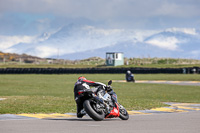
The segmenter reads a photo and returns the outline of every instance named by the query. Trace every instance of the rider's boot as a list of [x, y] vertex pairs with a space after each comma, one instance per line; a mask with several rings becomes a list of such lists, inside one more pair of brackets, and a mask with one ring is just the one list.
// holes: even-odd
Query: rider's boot
[[84, 109], [82, 109], [78, 114], [77, 112], [77, 117], [80, 118], [82, 118], [85, 114], [86, 116], [86, 113]]

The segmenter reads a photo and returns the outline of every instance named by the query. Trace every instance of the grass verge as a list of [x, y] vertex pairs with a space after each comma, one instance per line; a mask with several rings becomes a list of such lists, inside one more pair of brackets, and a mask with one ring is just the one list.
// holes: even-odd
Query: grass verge
[[[76, 105], [74, 101], [73, 88], [79, 74], [55, 75], [41, 75], [0, 75], [0, 98], [7, 98], [6, 100], [0, 101], [0, 114], [4, 114], [8, 113], [12, 114], [27, 113], [57, 113], [76, 112]], [[114, 89], [118, 96], [118, 101], [129, 110], [138, 110], [149, 109], [151, 108], [165, 106], [162, 102], [185, 102], [200, 103], [200, 86], [183, 86], [177, 85], [155, 84], [146, 84], [124, 83], [113, 83], [112, 85]], [[135, 75], [136, 80], [174, 80], [189, 81], [193, 80], [197, 81], [200, 79], [200, 75], [162, 74], [147, 74], [143, 75]], [[105, 83], [110, 79], [117, 80], [123, 80], [125, 76], [124, 74], [83, 74], [90, 80], [97, 81]]]

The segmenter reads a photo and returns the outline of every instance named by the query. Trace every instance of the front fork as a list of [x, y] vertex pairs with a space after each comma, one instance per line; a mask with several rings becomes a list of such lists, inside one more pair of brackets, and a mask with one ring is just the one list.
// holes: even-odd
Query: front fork
[[117, 104], [119, 108], [120, 113], [122, 114], [126, 114], [126, 109], [119, 103], [117, 103]]

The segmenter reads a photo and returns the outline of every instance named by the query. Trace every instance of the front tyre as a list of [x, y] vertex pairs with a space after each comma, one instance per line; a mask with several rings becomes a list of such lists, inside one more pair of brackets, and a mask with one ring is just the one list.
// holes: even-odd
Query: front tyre
[[129, 119], [129, 115], [125, 108], [120, 104], [118, 102], [119, 107], [119, 111], [120, 115], [119, 118], [123, 120], [128, 120]]
[[85, 109], [85, 110], [90, 117], [94, 120], [96, 121], [100, 121], [104, 119], [105, 115], [106, 114], [102, 111], [99, 112], [95, 110], [95, 106], [96, 104], [92, 102], [90, 101], [92, 100], [85, 100], [83, 104], [83, 105]]

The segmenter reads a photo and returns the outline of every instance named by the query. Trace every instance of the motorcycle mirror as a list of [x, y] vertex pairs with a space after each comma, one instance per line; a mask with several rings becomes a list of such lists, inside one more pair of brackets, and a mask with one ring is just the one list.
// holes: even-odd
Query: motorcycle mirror
[[112, 80], [111, 79], [108, 83], [108, 85], [111, 85], [112, 84]]

